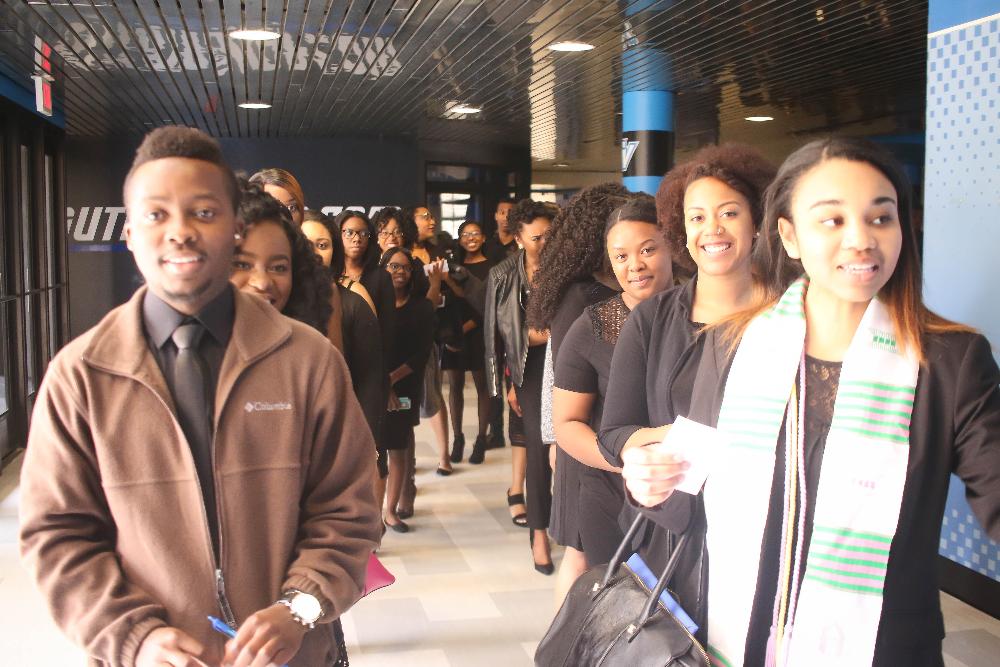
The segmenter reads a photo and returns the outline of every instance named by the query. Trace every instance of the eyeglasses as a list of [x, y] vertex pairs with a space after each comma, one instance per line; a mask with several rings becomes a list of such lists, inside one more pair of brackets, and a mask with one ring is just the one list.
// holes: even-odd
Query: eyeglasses
[[395, 262], [391, 262], [386, 265], [390, 273], [394, 273], [400, 271], [406, 273], [412, 273], [412, 266], [408, 264], [400, 264]]
[[460, 234], [460, 238], [466, 238], [470, 239], [482, 237], [483, 236], [482, 232], [476, 231], [472, 231], [468, 232], [464, 232]]
[[378, 236], [381, 238], [386, 238], [391, 236], [396, 237], [402, 237], [402, 232], [399, 230], [383, 230], [378, 232]]
[[344, 238], [349, 240], [354, 238], [356, 236], [362, 239], [367, 239], [370, 237], [370, 233], [368, 229], [357, 230], [348, 228], [342, 229], [342, 234]]

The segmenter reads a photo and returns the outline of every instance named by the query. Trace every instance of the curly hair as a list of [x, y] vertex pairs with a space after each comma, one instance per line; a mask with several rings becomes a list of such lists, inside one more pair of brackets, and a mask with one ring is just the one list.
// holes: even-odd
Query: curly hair
[[402, 246], [410, 248], [417, 242], [418, 232], [416, 225], [411, 213], [398, 207], [384, 207], [373, 214], [371, 221], [375, 229], [376, 235], [388, 224], [390, 220], [395, 219], [402, 233]]
[[547, 218], [551, 223], [557, 216], [560, 210], [554, 204], [539, 202], [529, 199], [522, 199], [510, 210], [504, 227], [504, 232], [512, 236], [518, 233], [524, 225], [529, 224], [538, 217]]
[[765, 190], [774, 178], [777, 169], [755, 149], [746, 145], [735, 143], [729, 143], [716, 146], [708, 146], [700, 150], [689, 160], [675, 167], [663, 177], [656, 194], [656, 205], [659, 222], [670, 245], [677, 250], [674, 254], [675, 260], [685, 265], [690, 270], [695, 268], [690, 254], [682, 251], [687, 245], [683, 205], [686, 189], [695, 181], [702, 178], [711, 177], [723, 182], [744, 196], [750, 202], [752, 219], [755, 229], [759, 230], [763, 217], [763, 202]]
[[368, 243], [364, 257], [362, 259], [362, 267], [366, 270], [377, 265], [381, 255], [381, 251], [377, 241], [377, 231], [372, 219], [371, 220], [365, 212], [352, 209], [344, 209], [334, 218], [333, 223], [336, 234], [340, 240], [341, 252], [340, 256], [343, 262], [343, 243], [342, 232], [344, 223], [351, 218], [357, 218], [363, 221], [369, 233]]
[[[554, 219], [549, 231], [549, 237], [541, 252], [539, 268], [535, 277], [536, 285], [529, 300], [527, 318], [530, 327], [547, 330], [561, 302], [567, 286], [573, 282], [592, 275], [606, 266], [605, 240], [605, 226], [614, 210], [626, 203], [631, 194], [623, 185], [609, 182], [583, 189], [573, 197]], [[524, 202], [520, 202], [508, 215], [509, 224]]]
[[232, 203], [234, 213], [240, 206], [240, 188], [234, 173], [223, 157], [221, 146], [215, 139], [198, 129], [181, 126], [167, 126], [151, 130], [145, 137], [136, 151], [134, 159], [123, 185], [123, 193], [127, 191], [129, 183], [135, 171], [144, 164], [155, 160], [175, 157], [193, 159], [211, 163], [218, 167], [222, 172], [226, 189]]
[[265, 192], [259, 184], [244, 182], [239, 215], [245, 225], [244, 239], [255, 226], [262, 224], [274, 224], [280, 227], [288, 239], [292, 253], [292, 290], [282, 314], [305, 323], [326, 334], [328, 322], [333, 310], [330, 302], [332, 295], [332, 278], [320, 262], [307, 238], [294, 224], [288, 211], [280, 202]]

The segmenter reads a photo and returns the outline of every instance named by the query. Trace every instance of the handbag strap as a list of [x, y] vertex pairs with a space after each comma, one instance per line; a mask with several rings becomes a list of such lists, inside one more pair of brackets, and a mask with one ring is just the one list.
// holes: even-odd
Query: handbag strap
[[694, 518], [674, 548], [668, 561], [654, 588], [651, 592], [642, 611], [633, 625], [635, 629], [631, 632], [633, 636], [649, 621], [656, 609], [663, 591], [678, 565], [681, 556], [692, 534], [701, 529], [704, 522], [702, 505], [704, 501], [700, 495], [694, 509], [696, 513]]
[[608, 584], [615, 573], [623, 564], [626, 550], [630, 548], [635, 536], [645, 519], [643, 515], [639, 513], [626, 533], [622, 541], [617, 548], [611, 560], [608, 564], [605, 574], [601, 581], [599, 587], [595, 591], [604, 589]]
[[642, 627], [649, 619], [653, 614], [660, 599], [662, 593], [677, 567], [681, 555], [687, 543], [690, 536], [690, 530], [688, 530], [680, 539], [672, 553], [668, 562], [647, 600], [634, 625], [638, 628]]

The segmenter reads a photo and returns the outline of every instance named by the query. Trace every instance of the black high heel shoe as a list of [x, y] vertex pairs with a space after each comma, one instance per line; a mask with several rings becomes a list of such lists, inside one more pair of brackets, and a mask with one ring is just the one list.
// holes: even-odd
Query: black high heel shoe
[[468, 459], [468, 463], [475, 465], [480, 464], [484, 462], [486, 446], [486, 440], [485, 436], [479, 435], [474, 444], [472, 452]]
[[394, 524], [383, 521], [383, 524], [395, 532], [400, 533], [406, 533], [410, 530], [408, 525], [403, 521], [400, 518], [397, 523]]
[[462, 460], [464, 452], [465, 440], [463, 434], [456, 434], [452, 446], [452, 450], [450, 456], [450, 461], [453, 463], [460, 463]]
[[[523, 493], [511, 495], [509, 487], [507, 493], [507, 502], [509, 507], [515, 507], [519, 505], [525, 505], [525, 497]], [[528, 526], [527, 512], [521, 512], [511, 516], [512, 523], [518, 527], [527, 528]]]
[[[534, 545], [534, 536], [535, 530], [531, 529], [529, 532], [529, 543], [532, 548], [532, 558], [535, 570], [544, 575], [551, 575], [554, 571], [554, 564], [551, 560], [551, 553], [550, 556], [550, 561], [547, 563], [539, 563], [534, 560], [533, 543]], [[546, 540], [548, 539], [546, 534]]]

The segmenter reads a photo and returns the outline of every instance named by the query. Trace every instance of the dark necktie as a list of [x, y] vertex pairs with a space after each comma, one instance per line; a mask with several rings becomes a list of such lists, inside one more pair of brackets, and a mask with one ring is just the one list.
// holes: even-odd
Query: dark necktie
[[174, 369], [173, 393], [179, 419], [192, 452], [203, 496], [214, 552], [218, 558], [218, 531], [212, 459], [212, 442], [210, 408], [208, 401], [206, 366], [197, 347], [205, 331], [200, 322], [188, 320], [176, 328], [171, 338], [178, 349]]

